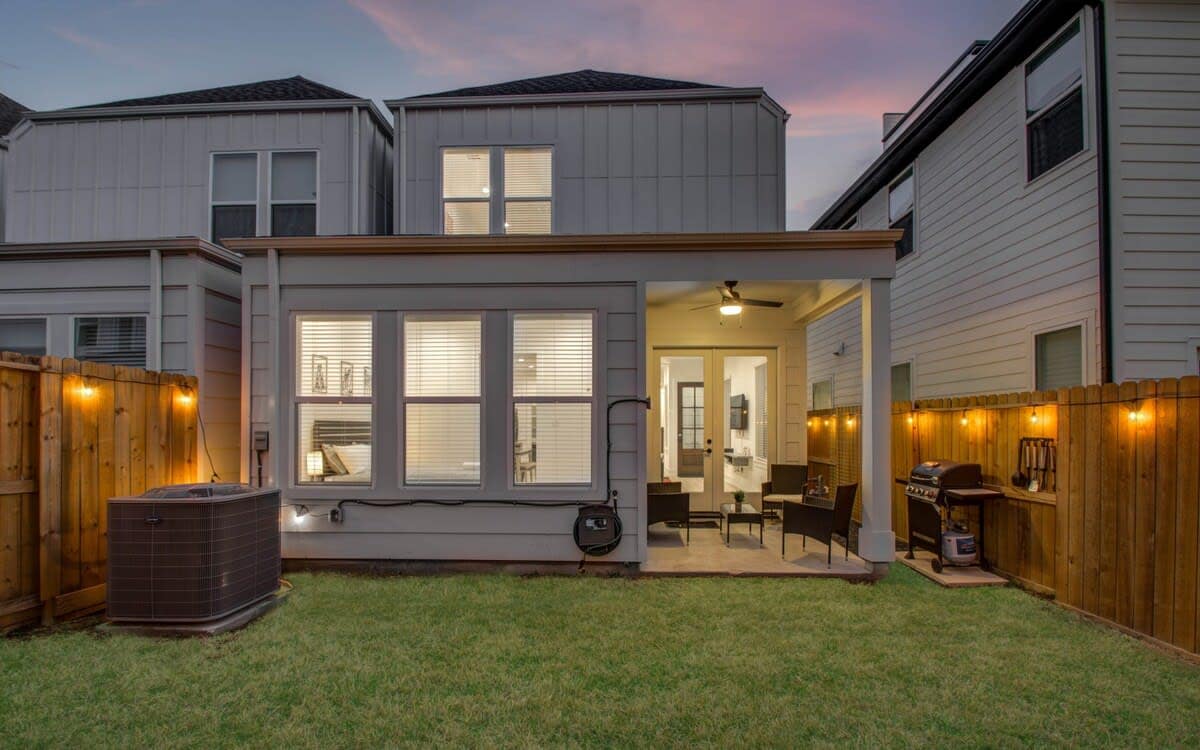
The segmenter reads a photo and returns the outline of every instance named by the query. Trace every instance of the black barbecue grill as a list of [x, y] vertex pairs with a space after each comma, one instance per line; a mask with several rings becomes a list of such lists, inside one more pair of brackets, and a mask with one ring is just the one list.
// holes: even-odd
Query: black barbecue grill
[[927, 549], [937, 556], [932, 565], [936, 572], [942, 572], [944, 562], [942, 536], [952, 508], [973, 506], [979, 508], [979, 532], [976, 540], [980, 565], [985, 569], [989, 567], [983, 550], [984, 517], [983, 506], [985, 502], [1002, 499], [1004, 493], [982, 487], [981, 465], [971, 463], [962, 463], [946, 460], [930, 460], [913, 467], [905, 488], [908, 511], [908, 559], [913, 559], [915, 548]]

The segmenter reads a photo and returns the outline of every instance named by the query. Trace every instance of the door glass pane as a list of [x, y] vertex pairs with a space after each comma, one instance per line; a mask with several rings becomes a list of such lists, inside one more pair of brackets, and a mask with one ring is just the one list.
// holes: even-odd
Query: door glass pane
[[726, 385], [726, 401], [723, 405], [724, 454], [721, 460], [724, 492], [744, 491], [748, 501], [754, 502], [761, 496], [761, 485], [767, 478], [767, 464], [766, 445], [769, 441], [768, 385], [767, 358], [762, 355], [723, 356], [723, 371], [722, 378]]
[[705, 469], [707, 440], [705, 429], [704, 398], [705, 358], [700, 356], [662, 356], [660, 360], [659, 409], [659, 428], [661, 436], [661, 476], [664, 481], [680, 482], [684, 492], [694, 493], [692, 500], [693, 508], [700, 508], [704, 502], [697, 496], [705, 490], [704, 473]]

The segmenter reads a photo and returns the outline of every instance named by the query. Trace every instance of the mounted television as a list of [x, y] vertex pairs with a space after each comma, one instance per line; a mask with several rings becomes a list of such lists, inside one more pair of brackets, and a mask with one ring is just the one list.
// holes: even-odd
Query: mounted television
[[729, 426], [731, 430], [743, 430], [748, 429], [748, 403], [745, 395], [734, 395], [730, 397], [729, 418]]

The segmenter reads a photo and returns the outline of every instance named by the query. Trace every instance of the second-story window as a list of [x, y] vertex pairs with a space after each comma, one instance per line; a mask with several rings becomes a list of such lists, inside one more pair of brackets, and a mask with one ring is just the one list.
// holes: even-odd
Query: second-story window
[[[511, 147], [456, 147], [442, 149], [442, 225], [444, 234], [549, 234], [552, 229], [553, 182], [552, 177], [552, 148], [537, 146], [515, 146]], [[493, 173], [497, 173], [498, 179], [493, 182]]]
[[252, 153], [213, 154], [211, 190], [211, 238], [213, 242], [220, 242], [226, 238], [253, 237], [257, 234], [256, 218], [257, 212], [257, 154]]
[[889, 224], [892, 229], [903, 229], [903, 235], [896, 247], [896, 258], [900, 259], [912, 253], [914, 248], [914, 177], [913, 170], [911, 167], [889, 187], [888, 196]]
[[317, 152], [305, 151], [301, 152], [276, 152], [271, 155], [270, 206], [271, 236], [314, 236], [317, 232]]
[[442, 153], [443, 226], [445, 234], [487, 234], [490, 230], [489, 216], [491, 195], [490, 174], [490, 149], [485, 148], [447, 148]]
[[1077, 20], [1025, 66], [1025, 89], [1027, 164], [1028, 179], [1031, 181], [1084, 149], [1084, 107], [1083, 103], [1084, 47], [1079, 21]]

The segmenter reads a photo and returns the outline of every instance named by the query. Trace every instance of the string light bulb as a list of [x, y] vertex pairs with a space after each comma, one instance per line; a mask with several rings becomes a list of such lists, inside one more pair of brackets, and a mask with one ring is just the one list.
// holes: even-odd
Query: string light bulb
[[86, 381], [84, 381], [79, 388], [79, 394], [84, 398], [90, 398], [96, 395], [96, 387]]
[[1034, 408], [1030, 417], [1030, 423], [1037, 424], [1039, 420], [1036, 408]]
[[959, 423], [963, 426], [968, 426], [968, 419], [966, 410], [963, 410], [962, 415]]
[[847, 416], [846, 419], [846, 425], [851, 428], [854, 424], [854, 417], [852, 416]]

